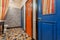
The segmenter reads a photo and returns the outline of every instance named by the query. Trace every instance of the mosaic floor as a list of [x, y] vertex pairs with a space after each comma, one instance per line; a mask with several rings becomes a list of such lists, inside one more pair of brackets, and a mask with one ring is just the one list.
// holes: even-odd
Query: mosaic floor
[[6, 29], [8, 30], [4, 33], [6, 34], [0, 35], [0, 40], [32, 40], [31, 37], [28, 36], [22, 29], [23, 28], [15, 28], [13, 29]]

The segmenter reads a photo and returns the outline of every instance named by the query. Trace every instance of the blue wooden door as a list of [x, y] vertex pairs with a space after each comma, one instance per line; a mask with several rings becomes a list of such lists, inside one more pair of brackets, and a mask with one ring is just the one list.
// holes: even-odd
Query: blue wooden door
[[60, 40], [60, 0], [55, 0], [55, 4], [54, 2], [55, 7], [54, 10], [55, 8], [54, 13], [53, 15], [53, 12], [50, 14], [43, 15], [42, 10], [42, 0], [38, 0], [37, 3], [37, 21], [38, 19], [37, 24], [37, 26], [38, 30], [37, 28], [38, 32], [38, 36], [37, 40]]

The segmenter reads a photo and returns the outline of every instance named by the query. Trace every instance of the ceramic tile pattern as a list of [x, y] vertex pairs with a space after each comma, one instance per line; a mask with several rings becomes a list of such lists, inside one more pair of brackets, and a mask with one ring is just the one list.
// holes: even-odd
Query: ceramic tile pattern
[[22, 29], [23, 28], [14, 28], [12, 29], [7, 29], [6, 33], [4, 35], [0, 35], [0, 40], [32, 40], [31, 37], [28, 36]]

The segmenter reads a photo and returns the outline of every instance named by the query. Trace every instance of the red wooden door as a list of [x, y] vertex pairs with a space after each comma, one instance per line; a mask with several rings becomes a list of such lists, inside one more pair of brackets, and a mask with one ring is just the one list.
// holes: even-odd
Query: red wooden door
[[26, 31], [29, 36], [32, 37], [32, 30], [33, 26], [32, 28], [32, 22], [33, 21], [32, 17], [33, 19], [32, 14], [32, 10], [33, 12], [32, 7], [32, 0], [27, 0], [26, 5]]

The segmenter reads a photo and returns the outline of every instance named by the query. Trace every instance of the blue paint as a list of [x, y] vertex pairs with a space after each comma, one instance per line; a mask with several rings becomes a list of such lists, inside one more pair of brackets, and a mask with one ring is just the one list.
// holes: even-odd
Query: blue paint
[[24, 7], [22, 7], [20, 11], [21, 11], [21, 28], [24, 28]]
[[[38, 40], [60, 40], [60, 0], [55, 0], [55, 13], [54, 14], [49, 14], [49, 15], [42, 15], [42, 9], [41, 9], [42, 7], [41, 7], [41, 2], [42, 2], [42, 0], [39, 0], [37, 1], [37, 9], [38, 9], [38, 12], [37, 13], [38, 13], [38, 18], [37, 19], [38, 19], [38, 21], [37, 24], [39, 25], [37, 27], [38, 27]], [[41, 18], [39, 19], [39, 18]], [[41, 19], [41, 20], [40, 20]]]

